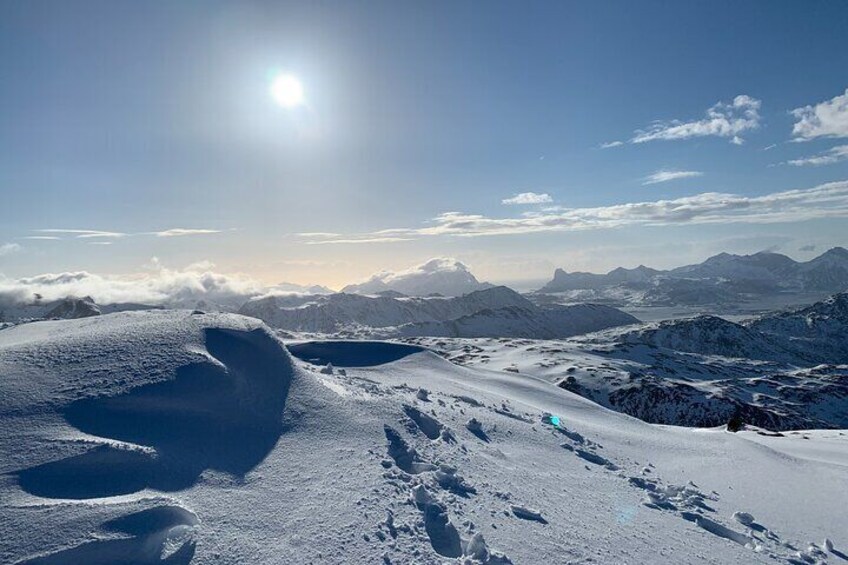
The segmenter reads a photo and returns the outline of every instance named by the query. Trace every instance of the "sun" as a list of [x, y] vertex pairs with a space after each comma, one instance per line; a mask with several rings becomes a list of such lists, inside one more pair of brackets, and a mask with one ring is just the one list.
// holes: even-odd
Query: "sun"
[[292, 108], [304, 104], [304, 92], [301, 82], [295, 77], [291, 75], [278, 75], [272, 81], [270, 88], [270, 94], [276, 103], [285, 108]]

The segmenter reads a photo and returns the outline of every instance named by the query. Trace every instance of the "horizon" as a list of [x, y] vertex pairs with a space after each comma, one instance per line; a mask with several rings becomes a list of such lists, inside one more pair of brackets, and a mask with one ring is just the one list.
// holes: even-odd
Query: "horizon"
[[[803, 261], [848, 241], [848, 82], [832, 70], [848, 63], [848, 6], [834, 3], [709, 4], [541, 3], [530, 8], [494, 2], [483, 15], [470, 3], [456, 4], [448, 20], [437, 6], [333, 3], [309, 5], [258, 2], [163, 5], [33, 2], [0, 6], [0, 64], [7, 78], [0, 86], [0, 170], [5, 213], [0, 228], [0, 276], [10, 281], [46, 273], [90, 272], [105, 276], [135, 276], [160, 268], [181, 272], [203, 263], [213, 272], [242, 276], [266, 286], [286, 282], [341, 288], [383, 270], [400, 271], [437, 257], [453, 257], [470, 267], [479, 280], [520, 285], [548, 279], [555, 269], [603, 273], [620, 266], [665, 269], [699, 262], [720, 252], [750, 254], [769, 249]], [[719, 25], [701, 25], [725, 10], [734, 15]]]

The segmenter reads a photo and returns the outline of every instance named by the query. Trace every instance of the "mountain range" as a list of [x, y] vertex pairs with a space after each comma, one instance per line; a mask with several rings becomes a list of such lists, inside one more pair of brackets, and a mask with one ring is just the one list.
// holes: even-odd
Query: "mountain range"
[[321, 296], [299, 297], [269, 296], [248, 301], [240, 310], [240, 314], [258, 318], [273, 327], [289, 331], [364, 337], [405, 337], [421, 335], [455, 337], [520, 337], [542, 339], [560, 338], [621, 325], [639, 323], [635, 317], [610, 307], [595, 305], [539, 306], [507, 287], [499, 286], [476, 291], [457, 297], [438, 297], [420, 298], [389, 296], [370, 296], [342, 293]]
[[711, 257], [701, 263], [665, 270], [658, 270], [641, 265], [633, 269], [617, 268], [605, 274], [579, 272], [569, 273], [560, 268], [555, 271], [553, 279], [540, 289], [537, 293], [557, 293], [573, 291], [596, 291], [608, 297], [627, 295], [631, 302], [639, 300], [648, 304], [705, 304], [726, 302], [743, 299], [745, 295], [759, 295], [777, 292], [840, 292], [848, 289], [848, 249], [835, 247], [812, 260], [800, 262], [782, 254], [765, 251], [749, 255], [722, 253]]

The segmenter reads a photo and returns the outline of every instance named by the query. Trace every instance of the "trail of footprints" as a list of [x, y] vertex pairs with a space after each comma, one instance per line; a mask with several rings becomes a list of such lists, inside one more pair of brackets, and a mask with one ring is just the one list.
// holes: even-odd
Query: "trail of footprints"
[[[513, 563], [508, 557], [489, 548], [481, 532], [473, 532], [473, 525], [469, 524], [469, 537], [463, 537], [451, 518], [443, 496], [453, 496], [468, 498], [477, 495], [477, 489], [463, 478], [455, 467], [427, 462], [403, 437], [399, 431], [386, 424], [384, 430], [387, 442], [387, 453], [390, 459], [384, 459], [381, 464], [387, 469], [383, 476], [396, 488], [396, 492], [402, 496], [420, 512], [424, 531], [434, 551], [440, 556], [450, 558], [463, 558], [469, 562], [493, 565], [507, 565]], [[413, 406], [405, 404], [403, 409], [407, 431], [414, 434], [419, 432], [433, 442], [456, 443], [455, 434], [434, 417]], [[380, 524], [376, 538], [386, 540], [386, 534], [396, 540], [399, 528], [395, 526], [393, 512], [388, 510], [386, 520]], [[417, 398], [427, 403], [427, 395], [418, 393]], [[384, 563], [392, 563], [387, 553], [384, 557]], [[411, 530], [410, 526], [405, 526], [407, 531]]]
[[[694, 482], [684, 485], [664, 484], [651, 464], [642, 467], [637, 474], [628, 474], [623, 465], [603, 455], [603, 446], [564, 425], [549, 414], [542, 414], [542, 421], [551, 432], [564, 438], [561, 447], [582, 461], [587, 469], [598, 469], [625, 479], [630, 486], [642, 492], [642, 506], [651, 510], [673, 513], [681, 519], [694, 524], [707, 533], [735, 543], [776, 561], [794, 565], [826, 564], [830, 555], [847, 558], [826, 540], [822, 545], [808, 543], [804, 548], [784, 540], [775, 532], [756, 522], [752, 516], [743, 512], [734, 512], [732, 525], [722, 524], [713, 505], [720, 498], [716, 492], [705, 494]], [[453, 466], [426, 461], [395, 427], [384, 425], [389, 460], [383, 458], [384, 476], [394, 488], [396, 493], [419, 511], [424, 529], [434, 551], [442, 557], [461, 558], [471, 562], [496, 565], [513, 563], [508, 557], [489, 549], [481, 533], [475, 532], [472, 523], [467, 529], [468, 537], [463, 537], [451, 518], [445, 499], [454, 496], [468, 498], [477, 494], [476, 488], [465, 480]], [[453, 432], [432, 415], [415, 406], [404, 404], [402, 408], [406, 417], [402, 421], [407, 432], [414, 436], [420, 434], [429, 439], [432, 445], [456, 443]], [[396, 527], [394, 511], [388, 509], [386, 519], [378, 525], [377, 539], [397, 539], [399, 530], [411, 533], [414, 528], [407, 525]], [[516, 518], [548, 524], [541, 512], [518, 505], [510, 505], [511, 512]], [[499, 407], [488, 407], [493, 411], [530, 424], [534, 421], [525, 414], [518, 414], [506, 404]], [[490, 441], [477, 418], [471, 418], [466, 425], [468, 431], [484, 442]], [[478, 407], [484, 406], [473, 398], [454, 397], [455, 401]], [[416, 394], [418, 400], [429, 402], [426, 392]], [[384, 564], [392, 563], [389, 555], [384, 553]]]
[[756, 522], [752, 515], [742, 512], [734, 513], [733, 518], [744, 531], [724, 525], [712, 516], [716, 511], [709, 503], [719, 501], [718, 493], [705, 494], [692, 481], [685, 485], [663, 484], [659, 477], [652, 477], [655, 471], [651, 463], [642, 468], [640, 475], [630, 477], [619, 466], [598, 453], [602, 446], [561, 425], [554, 425], [549, 414], [544, 414], [541, 420], [568, 439], [561, 447], [587, 462], [626, 479], [631, 486], [643, 491], [642, 505], [653, 510], [675, 513], [684, 520], [694, 523], [708, 533], [735, 543], [776, 560], [795, 565], [826, 564], [829, 553], [842, 557], [841, 553], [833, 549], [826, 539], [821, 547], [814, 543], [809, 543], [806, 548], [800, 548], [787, 541], [782, 540], [779, 535]]

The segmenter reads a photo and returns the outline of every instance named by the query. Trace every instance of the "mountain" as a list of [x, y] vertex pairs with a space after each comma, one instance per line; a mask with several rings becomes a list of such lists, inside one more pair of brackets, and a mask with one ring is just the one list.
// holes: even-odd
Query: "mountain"
[[[0, 516], [0, 553], [3, 563], [229, 565], [240, 563], [393, 564], [677, 563], [772, 564], [842, 562], [848, 543], [848, 513], [842, 493], [848, 492], [848, 440], [842, 432], [812, 431], [775, 435], [652, 425], [606, 408], [529, 374], [457, 366], [421, 348], [386, 342], [314, 342], [286, 348], [262, 322], [240, 316], [179, 311], [150, 311], [24, 324], [0, 330]], [[496, 346], [506, 353], [535, 353], [516, 339]]]
[[74, 319], [95, 316], [102, 314], [100, 308], [96, 305], [91, 297], [76, 298], [70, 297], [61, 300], [46, 313], [44, 317], [48, 319]]
[[723, 253], [711, 257], [699, 264], [676, 268], [667, 273], [671, 276], [704, 279], [719, 278], [731, 280], [753, 280], [770, 282], [776, 284], [785, 277], [791, 277], [799, 264], [790, 258], [782, 254], [767, 252], [761, 252], [750, 255], [738, 255]]
[[628, 283], [646, 283], [662, 272], [641, 265], [633, 269], [627, 269], [620, 267], [612, 270], [606, 274], [597, 274], [582, 272], [567, 273], [562, 269], [556, 269], [552, 280], [537, 292], [558, 292], [567, 290], [586, 289], [594, 289]]
[[821, 362], [848, 364], [848, 293], [840, 293], [807, 307], [769, 314], [747, 321], [746, 325], [749, 329], [769, 336], [774, 340], [779, 342], [787, 349]]
[[607, 407], [653, 423], [705, 427], [721, 425], [735, 416], [752, 425], [772, 430], [848, 428], [848, 339], [848, 293], [842, 293], [802, 309], [767, 314], [738, 324], [713, 316], [706, 316], [614, 328], [561, 341], [493, 340], [473, 340], [434, 338], [411, 338], [405, 341], [437, 350], [448, 359], [466, 365], [526, 373], [543, 379]]
[[288, 331], [330, 334], [344, 332], [348, 335], [390, 337], [419, 335], [486, 336], [500, 335], [545, 338], [564, 337], [578, 333], [639, 322], [631, 316], [611, 307], [585, 305], [570, 307], [553, 306], [542, 308], [507, 287], [500, 286], [477, 291], [459, 297], [395, 298], [388, 296], [367, 296], [342, 293], [294, 300], [273, 296], [248, 301], [240, 310], [241, 314], [258, 318], [274, 327]]
[[302, 285], [286, 282], [282, 282], [267, 290], [270, 293], [290, 293], [313, 294], [331, 294], [335, 291], [325, 286], [319, 285]]
[[44, 300], [39, 297], [27, 302], [12, 301], [4, 306], [0, 303], [0, 322], [16, 322], [41, 319], [73, 319], [101, 315], [101, 310], [91, 297], [68, 297], [56, 300]]
[[[635, 269], [616, 268], [606, 274], [568, 273], [561, 269], [556, 269], [553, 279], [536, 293], [565, 293], [578, 300], [589, 300], [638, 306], [665, 306], [682, 305], [689, 306], [738, 304], [755, 297], [772, 297], [789, 293], [825, 293], [840, 292], [848, 289], [848, 250], [836, 247], [807, 262], [798, 262], [780, 253], [762, 252], [749, 255], [722, 253], [708, 258], [704, 262], [663, 271], [640, 266]], [[585, 292], [592, 292], [592, 296], [585, 296]]]
[[703, 315], [692, 318], [667, 321], [645, 325], [628, 331], [619, 331], [608, 334], [605, 338], [622, 345], [632, 345], [641, 344], [676, 351], [733, 358], [755, 359], [772, 361], [785, 360], [790, 356], [789, 352], [770, 340], [769, 336], [764, 335], [753, 329], [715, 316]]
[[460, 296], [477, 290], [481, 290], [493, 286], [488, 283], [480, 283], [463, 263], [452, 259], [440, 258], [430, 260], [423, 264], [401, 272], [393, 272], [385, 271], [374, 275], [362, 283], [349, 285], [342, 289], [342, 293], [363, 294], [376, 294], [388, 291], [394, 291], [409, 296], [417, 296], [421, 297], [436, 294], [444, 296]]
[[839, 291], [848, 290], [848, 250], [841, 247], [836, 247], [829, 250], [820, 256], [800, 265], [798, 275], [804, 287], [810, 289], [830, 291]]
[[384, 333], [383, 337], [398, 337], [431, 336], [473, 338], [484, 337], [506, 337], [536, 339], [558, 339], [624, 325], [635, 324], [639, 322], [636, 318], [619, 310], [606, 306], [590, 304], [579, 304], [544, 309], [512, 306], [495, 309], [486, 309], [454, 319], [444, 321], [411, 323], [400, 326], [393, 331]]

